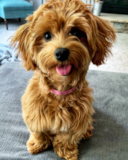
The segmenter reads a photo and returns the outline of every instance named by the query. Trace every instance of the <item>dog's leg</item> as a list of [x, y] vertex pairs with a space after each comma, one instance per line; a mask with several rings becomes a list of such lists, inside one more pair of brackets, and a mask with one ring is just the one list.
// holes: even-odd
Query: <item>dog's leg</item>
[[75, 135], [72, 136], [72, 135], [65, 133], [61, 133], [57, 135], [56, 135], [54, 139], [53, 138], [53, 143], [54, 151], [61, 157], [66, 159], [67, 160], [78, 160], [78, 143], [79, 139], [75, 137]]
[[30, 137], [28, 141], [27, 142], [27, 148], [29, 152], [29, 153], [34, 154], [36, 154], [46, 149], [47, 149], [48, 146], [50, 146], [51, 141], [49, 136], [43, 133], [30, 133]]
[[93, 136], [92, 135], [93, 126], [89, 125], [86, 133], [83, 138], [85, 139], [89, 139]]

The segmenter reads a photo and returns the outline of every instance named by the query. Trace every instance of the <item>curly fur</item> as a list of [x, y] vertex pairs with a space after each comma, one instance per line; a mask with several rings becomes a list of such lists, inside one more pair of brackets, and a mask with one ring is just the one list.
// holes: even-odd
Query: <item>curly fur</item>
[[[113, 29], [108, 22], [106, 22], [98, 17], [93, 15], [86, 5], [79, 0], [65, 0], [64, 2], [60, 0], [51, 0], [39, 7], [40, 8], [27, 18], [27, 23], [20, 27], [12, 38], [11, 45], [17, 46], [19, 56], [21, 56], [24, 67], [28, 70], [34, 70], [34, 74], [27, 87], [25, 93], [22, 98], [22, 108], [24, 120], [30, 132], [30, 137], [27, 143], [27, 148], [30, 153], [35, 154], [44, 150], [52, 143], [53, 146], [56, 153], [67, 160], [78, 160], [78, 144], [81, 139], [91, 137], [92, 123], [93, 121], [92, 116], [94, 112], [92, 105], [93, 98], [91, 94], [92, 93], [92, 89], [88, 87], [88, 83], [85, 78], [89, 65], [91, 61], [97, 65], [104, 63], [106, 58], [111, 54], [110, 48], [116, 37]], [[70, 54], [68, 60], [61, 62], [55, 58], [54, 53], [57, 48], [64, 48], [69, 48]], [[67, 64], [69, 63], [74, 66], [72, 73], [67, 76], [60, 76], [56, 71], [56, 66], [62, 64]], [[55, 95], [49, 91], [53, 88], [59, 91], [64, 91], [73, 87], [76, 86], [76, 90], [70, 94], [65, 96]], [[73, 27], [77, 28], [86, 34], [87, 40], [84, 36], [81, 40], [74, 36], [70, 35], [70, 32]], [[54, 36], [50, 41], [46, 42], [43, 35], [49, 30]]]

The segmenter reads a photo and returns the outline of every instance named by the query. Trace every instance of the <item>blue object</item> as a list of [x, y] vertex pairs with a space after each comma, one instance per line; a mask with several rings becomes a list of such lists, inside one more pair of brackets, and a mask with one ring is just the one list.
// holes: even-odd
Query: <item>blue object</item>
[[33, 13], [33, 8], [32, 4], [31, 4], [28, 2], [24, 0], [0, 0], [0, 17], [4, 19], [5, 21], [6, 27], [8, 30], [8, 26], [7, 19], [19, 18], [23, 18], [28, 16], [29, 15]]

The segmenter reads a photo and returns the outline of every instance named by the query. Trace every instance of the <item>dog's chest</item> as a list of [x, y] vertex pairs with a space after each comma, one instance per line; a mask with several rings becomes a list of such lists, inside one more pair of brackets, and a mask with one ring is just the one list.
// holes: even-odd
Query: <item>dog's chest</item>
[[53, 100], [49, 102], [48, 99], [44, 99], [41, 101], [42, 100], [37, 101], [30, 107], [26, 107], [26, 105], [25, 104], [26, 109], [27, 110], [23, 109], [24, 112], [23, 113], [24, 119], [30, 129], [35, 132], [49, 132], [52, 134], [56, 134], [60, 132], [66, 132], [75, 128], [79, 128], [80, 124], [82, 124], [83, 125], [86, 114], [85, 113], [88, 109], [84, 107], [86, 107], [86, 103], [82, 102], [81, 106], [78, 102], [78, 99], [77, 101], [69, 99], [69, 101], [64, 101], [64, 103], [61, 103], [56, 100]]
[[[72, 120], [71, 115], [69, 111], [66, 106], [61, 105], [63, 104], [58, 104], [57, 102], [53, 102], [49, 104], [48, 104], [46, 108], [43, 110], [42, 115], [42, 123], [43, 121], [42, 125], [43, 129], [47, 128], [45, 129], [51, 132], [51, 133], [56, 134], [56, 132], [64, 132], [68, 131], [71, 126]], [[46, 124], [48, 125], [45, 125]]]

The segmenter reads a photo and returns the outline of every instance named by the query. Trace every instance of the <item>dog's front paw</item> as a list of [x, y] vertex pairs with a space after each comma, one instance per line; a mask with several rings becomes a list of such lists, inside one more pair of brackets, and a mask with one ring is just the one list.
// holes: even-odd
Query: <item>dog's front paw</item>
[[75, 149], [71, 151], [70, 152], [70, 148], [65, 154], [64, 158], [67, 160], [78, 160], [78, 151], [79, 150]]
[[68, 140], [68, 143], [66, 139], [65, 141], [63, 138], [61, 140], [59, 136], [58, 136], [54, 139], [53, 144], [54, 150], [60, 157], [65, 159], [66, 160], [78, 160], [78, 153], [77, 144], [71, 144]]
[[27, 150], [30, 151], [28, 152], [32, 154], [36, 154], [43, 151], [44, 150], [44, 146], [41, 144], [35, 143], [34, 140], [28, 140], [27, 145]]
[[65, 159], [66, 160], [78, 160], [78, 149], [75, 147], [70, 145], [66, 147], [64, 147], [60, 144], [59, 146], [59, 144], [56, 146], [54, 146], [54, 150], [60, 157]]
[[29, 153], [34, 154], [36, 154], [43, 151], [43, 150], [47, 149], [47, 148], [50, 144], [50, 140], [46, 139], [48, 140], [42, 141], [38, 141], [34, 138], [30, 137], [26, 145], [27, 145], [27, 149]]

